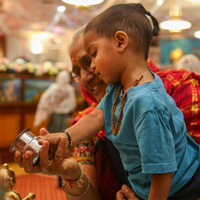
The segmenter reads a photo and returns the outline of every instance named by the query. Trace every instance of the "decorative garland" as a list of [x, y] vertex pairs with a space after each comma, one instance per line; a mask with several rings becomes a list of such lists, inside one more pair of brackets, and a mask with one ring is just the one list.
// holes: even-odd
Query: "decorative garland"
[[17, 60], [13, 62], [6, 58], [0, 58], [0, 73], [5, 73], [24, 74], [31, 74], [37, 76], [48, 75], [52, 76], [57, 75], [59, 71], [63, 70], [67, 70], [70, 71], [70, 65], [67, 63], [59, 62], [53, 63], [49, 61], [47, 61], [42, 64], [33, 63], [24, 61], [23, 59], [17, 59]]

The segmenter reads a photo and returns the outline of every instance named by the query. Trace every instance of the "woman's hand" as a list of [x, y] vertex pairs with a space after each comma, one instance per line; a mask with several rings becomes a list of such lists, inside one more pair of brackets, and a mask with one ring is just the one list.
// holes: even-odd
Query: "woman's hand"
[[116, 196], [116, 200], [139, 200], [135, 195], [133, 191], [134, 190], [131, 190], [128, 186], [124, 185], [123, 185], [121, 190], [117, 192]]
[[66, 144], [65, 142], [66, 150], [69, 144], [68, 137], [66, 134], [67, 133], [62, 132], [58, 133], [51, 133], [51, 134], [44, 128], [42, 128], [40, 129], [39, 144], [42, 144], [44, 140], [49, 142], [49, 151], [54, 155], [56, 151], [61, 137], [65, 137], [66, 139]]
[[[50, 134], [45, 130], [47, 129], [43, 129], [40, 133], [42, 132], [42, 138], [43, 138], [40, 142], [42, 143], [42, 147], [40, 151], [40, 161], [39, 165], [35, 166], [33, 166], [32, 161], [32, 152], [28, 151], [25, 152], [23, 160], [22, 161], [21, 153], [18, 151], [15, 152], [15, 156], [14, 159], [17, 164], [21, 167], [23, 167], [26, 173], [32, 174], [36, 173], [40, 173], [48, 175], [56, 175], [65, 177], [67, 179], [72, 180], [76, 180], [80, 177], [81, 172], [80, 168], [77, 162], [71, 154], [67, 149], [66, 140], [68, 138], [58, 133], [53, 134], [51, 135], [55, 135], [56, 140], [50, 141], [52, 140], [46, 141], [44, 138], [49, 136]], [[54, 150], [50, 152], [54, 155], [53, 159], [49, 160], [49, 153], [50, 149]]]

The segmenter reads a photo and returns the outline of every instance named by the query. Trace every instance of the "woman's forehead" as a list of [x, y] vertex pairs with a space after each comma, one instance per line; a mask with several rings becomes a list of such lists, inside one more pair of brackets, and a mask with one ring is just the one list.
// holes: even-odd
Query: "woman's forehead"
[[85, 55], [86, 54], [84, 49], [83, 42], [78, 42], [78, 41], [72, 45], [69, 52], [70, 54], [71, 59], [76, 59], [74, 58], [78, 59]]
[[99, 39], [99, 35], [93, 30], [89, 30], [91, 31], [86, 32], [83, 38], [83, 41], [84, 47], [86, 51], [87, 53], [88, 51], [88, 49], [91, 45], [93, 43], [97, 40]]

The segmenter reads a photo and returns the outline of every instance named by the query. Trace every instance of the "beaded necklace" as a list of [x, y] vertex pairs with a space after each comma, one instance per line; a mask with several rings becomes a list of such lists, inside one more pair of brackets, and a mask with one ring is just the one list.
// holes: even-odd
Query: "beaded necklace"
[[[124, 86], [120, 86], [116, 92], [114, 103], [113, 103], [111, 111], [111, 124], [112, 132], [115, 136], [118, 132], [120, 127], [121, 122], [121, 118], [123, 109], [125, 103], [127, 92], [124, 92], [124, 94], [120, 103], [120, 111], [117, 122], [115, 128], [114, 125], [114, 114], [116, 109], [117, 101], [118, 98], [121, 91], [123, 87]], [[145, 74], [149, 72], [149, 70], [147, 71], [143, 74], [142, 73], [141, 77], [134, 82], [133, 86], [136, 86], [138, 84]]]

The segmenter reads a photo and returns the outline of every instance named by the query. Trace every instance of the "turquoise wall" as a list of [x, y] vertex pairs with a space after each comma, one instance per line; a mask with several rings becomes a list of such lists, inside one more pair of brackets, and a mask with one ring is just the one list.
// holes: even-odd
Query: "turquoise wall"
[[181, 49], [183, 53], [188, 54], [192, 54], [195, 48], [199, 48], [197, 53], [199, 57], [200, 55], [200, 39], [190, 38], [186, 39], [172, 40], [167, 39], [163, 39], [160, 41], [161, 49], [161, 64], [170, 64], [170, 53], [172, 50]]

